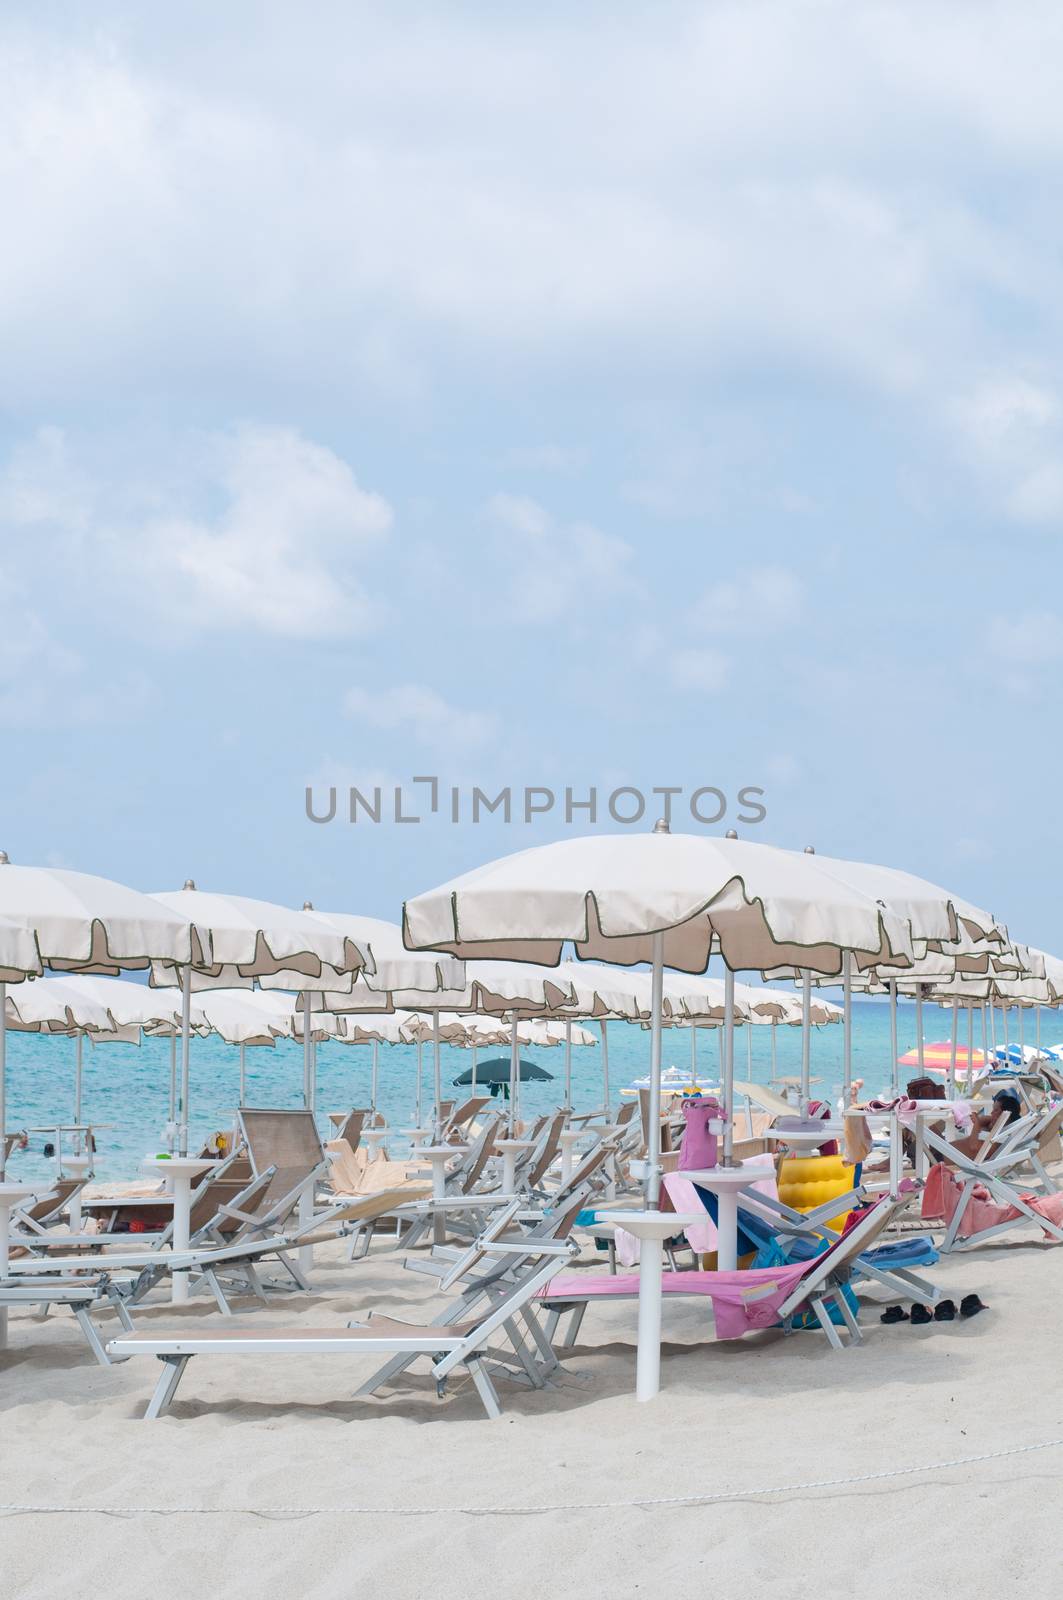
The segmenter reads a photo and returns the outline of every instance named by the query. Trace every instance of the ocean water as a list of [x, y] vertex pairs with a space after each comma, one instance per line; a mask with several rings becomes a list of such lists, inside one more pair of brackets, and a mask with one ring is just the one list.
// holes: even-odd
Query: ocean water
[[[146, 1039], [141, 1045], [84, 1045], [83, 1118], [97, 1126], [96, 1174], [102, 1179], [135, 1178], [140, 1158], [163, 1148], [162, 1132], [168, 1113], [170, 1042]], [[72, 1039], [8, 1032], [8, 1131], [72, 1120], [75, 1045]], [[191, 1042], [190, 1148], [196, 1149], [214, 1131], [230, 1127], [238, 1098], [239, 1051], [213, 1037]], [[317, 1046], [319, 1120], [327, 1134], [327, 1113], [370, 1103], [371, 1047], [329, 1043]], [[302, 1104], [302, 1046], [285, 1040], [273, 1048], [247, 1048], [248, 1103], [285, 1108]], [[853, 1075], [864, 1080], [867, 1094], [887, 1088], [890, 1078], [889, 1007], [877, 1001], [856, 1000], [853, 1009]], [[393, 1128], [413, 1127], [416, 1102], [417, 1047], [380, 1045], [380, 1105]], [[609, 1023], [610, 1082], [614, 1104], [620, 1089], [649, 1071], [649, 1035], [639, 1026]], [[842, 1083], [843, 1029], [836, 1025], [812, 1031], [812, 1072], [818, 1093], [835, 1098]], [[555, 1081], [522, 1085], [521, 1109], [533, 1115], [550, 1109], [559, 1100], [564, 1072], [564, 1049], [523, 1049], [521, 1055], [553, 1073]], [[771, 1078], [771, 1027], [754, 1026], [736, 1032], [736, 1076], [767, 1083]], [[578, 1110], [602, 1104], [602, 1051], [600, 1046], [573, 1049], [573, 1101]], [[49, 1134], [31, 1134], [29, 1151], [14, 1153], [8, 1171], [31, 1179], [50, 1174], [53, 1165], [42, 1149]], [[777, 1073], [797, 1075], [800, 1070], [800, 1029], [779, 1027], [776, 1031]], [[444, 1094], [460, 1096], [451, 1081], [471, 1064], [470, 1052], [444, 1044], [441, 1049]], [[690, 1061], [689, 1031], [665, 1031], [662, 1064], [686, 1069]], [[701, 1073], [716, 1076], [719, 1062], [719, 1030], [698, 1030], [697, 1055]], [[898, 1044], [901, 1055], [916, 1044], [915, 1006], [899, 1003]], [[949, 1015], [924, 1007], [924, 1034], [928, 1041], [948, 1038]], [[431, 1045], [423, 1049], [424, 1105], [431, 1105]], [[480, 1061], [503, 1052], [492, 1048], [480, 1051]]]

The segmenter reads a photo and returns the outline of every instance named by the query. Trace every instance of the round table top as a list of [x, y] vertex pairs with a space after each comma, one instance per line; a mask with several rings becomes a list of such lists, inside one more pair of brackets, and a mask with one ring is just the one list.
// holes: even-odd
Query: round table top
[[710, 1169], [678, 1170], [675, 1175], [712, 1190], [734, 1189], [739, 1190], [750, 1187], [767, 1177], [773, 1176], [774, 1167], [727, 1167], [719, 1166]]
[[0, 1204], [4, 1205], [15, 1204], [38, 1193], [42, 1194], [55, 1187], [55, 1178], [32, 1184], [28, 1184], [6, 1179], [0, 1183]]
[[763, 1137], [777, 1143], [784, 1143], [794, 1148], [802, 1148], [815, 1149], [824, 1144], [838, 1139], [841, 1135], [841, 1130], [833, 1130], [829, 1124], [824, 1123], [821, 1130], [804, 1129], [798, 1130], [768, 1130]]
[[140, 1170], [154, 1172], [164, 1175], [168, 1173], [176, 1177], [193, 1177], [209, 1170], [218, 1164], [213, 1159], [175, 1156], [151, 1156], [143, 1159], [140, 1164]]
[[595, 1221], [619, 1227], [640, 1238], [653, 1239], [665, 1239], [682, 1232], [685, 1228], [705, 1222], [705, 1212], [695, 1214], [641, 1210], [625, 1210], [597, 1209]]
[[498, 1150], [515, 1150], [528, 1149], [534, 1146], [535, 1141], [513, 1138], [500, 1139], [495, 1142], [495, 1148]]
[[465, 1153], [470, 1148], [466, 1145], [455, 1145], [445, 1144], [430, 1146], [420, 1146], [418, 1153], [431, 1159], [444, 1158]]

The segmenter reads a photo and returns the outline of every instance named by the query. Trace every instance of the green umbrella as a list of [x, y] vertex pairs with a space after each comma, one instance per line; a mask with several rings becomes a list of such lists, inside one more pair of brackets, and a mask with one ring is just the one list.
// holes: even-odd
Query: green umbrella
[[[508, 1100], [511, 1077], [511, 1062], [509, 1057], [497, 1057], [478, 1064], [476, 1070], [476, 1084], [490, 1087], [492, 1096], [501, 1095]], [[521, 1082], [534, 1081], [553, 1081], [553, 1075], [532, 1061], [521, 1058], [519, 1062], [519, 1077]], [[458, 1086], [467, 1086], [473, 1084], [473, 1069], [468, 1068], [452, 1081]]]

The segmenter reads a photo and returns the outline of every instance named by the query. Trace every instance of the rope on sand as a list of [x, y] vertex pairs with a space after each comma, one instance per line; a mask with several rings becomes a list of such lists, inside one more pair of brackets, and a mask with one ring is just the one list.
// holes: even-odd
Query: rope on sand
[[269, 1511], [247, 1506], [138, 1506], [25, 1504], [0, 1502], [0, 1515], [73, 1514], [131, 1518], [141, 1516], [248, 1516], [268, 1521], [300, 1520], [320, 1516], [389, 1516], [408, 1518], [439, 1516], [533, 1516], [577, 1511], [592, 1512], [680, 1507], [727, 1503], [880, 1482], [997, 1461], [1063, 1446], [1063, 1437], [1037, 1443], [931, 1463], [837, 1478], [688, 1495], [591, 1502], [566, 1502], [529, 1506], [447, 1506], [425, 1507], [395, 1506], [280, 1507]]

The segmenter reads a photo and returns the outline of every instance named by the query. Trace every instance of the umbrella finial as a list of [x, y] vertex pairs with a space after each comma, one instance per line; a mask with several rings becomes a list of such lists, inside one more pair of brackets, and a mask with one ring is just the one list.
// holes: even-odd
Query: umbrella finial
[[0, 850], [0, 865], [5, 865], [10, 864], [9, 857], [7, 852]]
[[183, 886], [183, 890], [188, 891], [196, 891], [196, 882], [190, 878], [185, 880]]
[[737, 830], [732, 828], [726, 831], [725, 838], [729, 840], [738, 840], [738, 835]]
[[314, 910], [313, 903], [309, 900], [305, 900], [301, 909], [305, 912], [310, 912]]
[[654, 823], [653, 830], [654, 834], [670, 834], [670, 827], [668, 821], [664, 818], [660, 818]]
[[816, 854], [814, 845], [806, 845], [804, 848], [804, 853], [807, 854], [812, 855]]

